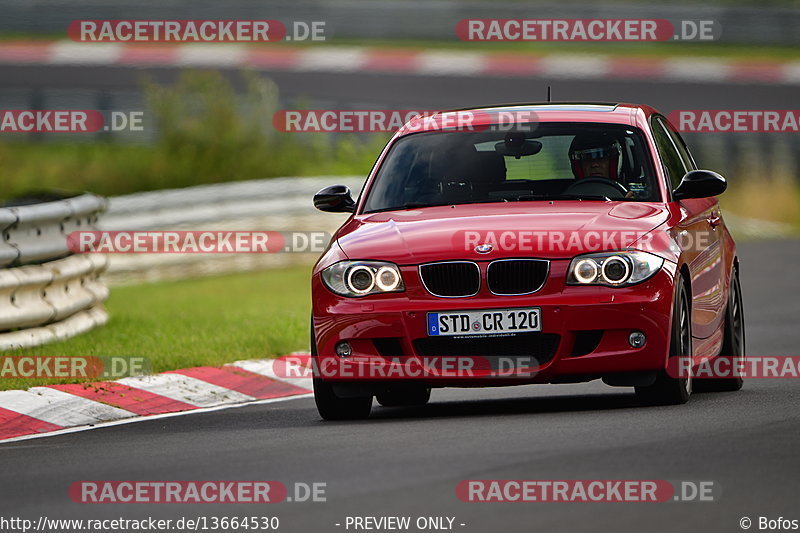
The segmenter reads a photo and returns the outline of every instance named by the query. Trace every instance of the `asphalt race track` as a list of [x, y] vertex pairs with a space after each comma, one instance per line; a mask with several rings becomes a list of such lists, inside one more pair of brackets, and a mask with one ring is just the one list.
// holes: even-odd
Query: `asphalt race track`
[[[114, 518], [278, 515], [281, 532], [344, 531], [345, 516], [455, 516], [455, 531], [472, 532], [509, 531], [531, 532], [632, 531], [740, 531], [739, 518], [750, 517], [756, 531], [759, 516], [797, 518], [800, 462], [796, 444], [800, 429], [800, 389], [795, 379], [749, 380], [741, 392], [696, 394], [686, 406], [639, 407], [630, 389], [614, 389], [598, 383], [563, 386], [546, 385], [484, 390], [437, 390], [426, 408], [374, 408], [371, 420], [349, 423], [323, 423], [309, 398], [136, 423], [53, 437], [0, 445], [0, 515], [30, 518]], [[327, 502], [265, 505], [80, 505], [69, 500], [67, 488], [77, 480], [236, 480], [327, 483]], [[616, 503], [463, 503], [456, 498], [455, 485], [463, 479], [622, 479], [709, 480], [717, 483], [722, 493], [716, 502]], [[749, 355], [795, 355], [800, 337], [800, 281], [793, 266], [800, 262], [800, 246], [791, 240], [740, 244]]]

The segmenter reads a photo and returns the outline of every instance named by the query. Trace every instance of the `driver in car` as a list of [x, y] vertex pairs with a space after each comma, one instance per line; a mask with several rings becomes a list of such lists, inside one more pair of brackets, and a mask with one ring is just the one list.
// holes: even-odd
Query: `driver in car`
[[[576, 135], [569, 148], [569, 155], [572, 171], [576, 179], [591, 178], [600, 178], [614, 181], [621, 184], [619, 177], [621, 148], [618, 141], [609, 135], [601, 133], [587, 133]], [[633, 197], [633, 191], [628, 191], [625, 197], [629, 198]]]

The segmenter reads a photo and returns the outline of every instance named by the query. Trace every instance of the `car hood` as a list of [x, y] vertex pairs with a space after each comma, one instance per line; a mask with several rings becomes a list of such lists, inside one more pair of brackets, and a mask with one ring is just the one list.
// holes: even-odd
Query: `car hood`
[[[401, 264], [413, 264], [452, 259], [488, 260], [509, 257], [569, 258], [583, 253], [624, 249], [670, 218], [666, 204], [631, 202], [563, 201], [518, 203], [471, 204], [385, 212], [355, 216], [337, 234], [339, 244], [348, 258], [360, 260], [386, 260]], [[475, 247], [488, 243], [492, 250], [478, 254]]]

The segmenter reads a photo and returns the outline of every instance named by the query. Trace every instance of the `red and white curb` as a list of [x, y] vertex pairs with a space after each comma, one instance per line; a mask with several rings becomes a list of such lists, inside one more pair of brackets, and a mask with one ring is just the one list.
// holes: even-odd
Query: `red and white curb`
[[14, 64], [90, 66], [252, 68], [301, 72], [363, 72], [389, 74], [519, 77], [542, 77], [550, 79], [641, 79], [653, 81], [788, 84], [800, 84], [800, 61], [780, 61], [715, 58], [616, 56], [585, 54], [549, 54], [514, 52], [427, 51], [360, 47], [302, 47], [213, 43], [172, 44], [80, 43], [70, 41], [38, 42], [17, 41], [0, 43], [0, 64]]
[[0, 391], [0, 443], [53, 434], [82, 430], [105, 425], [246, 405], [254, 403], [264, 403], [308, 395], [312, 389], [311, 379], [302, 377], [305, 373], [300, 365], [306, 365], [308, 354], [292, 354], [291, 361], [280, 359], [243, 360], [219, 367], [198, 367], [171, 371], [156, 375], [124, 378], [116, 381], [34, 387], [27, 390]]

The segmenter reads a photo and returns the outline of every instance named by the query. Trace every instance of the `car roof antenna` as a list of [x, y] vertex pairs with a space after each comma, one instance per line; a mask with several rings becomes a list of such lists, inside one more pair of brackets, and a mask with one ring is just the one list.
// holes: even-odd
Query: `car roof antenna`
[[551, 103], [551, 87], [552, 86], [548, 85], [547, 92], [547, 102], [550, 103]]

